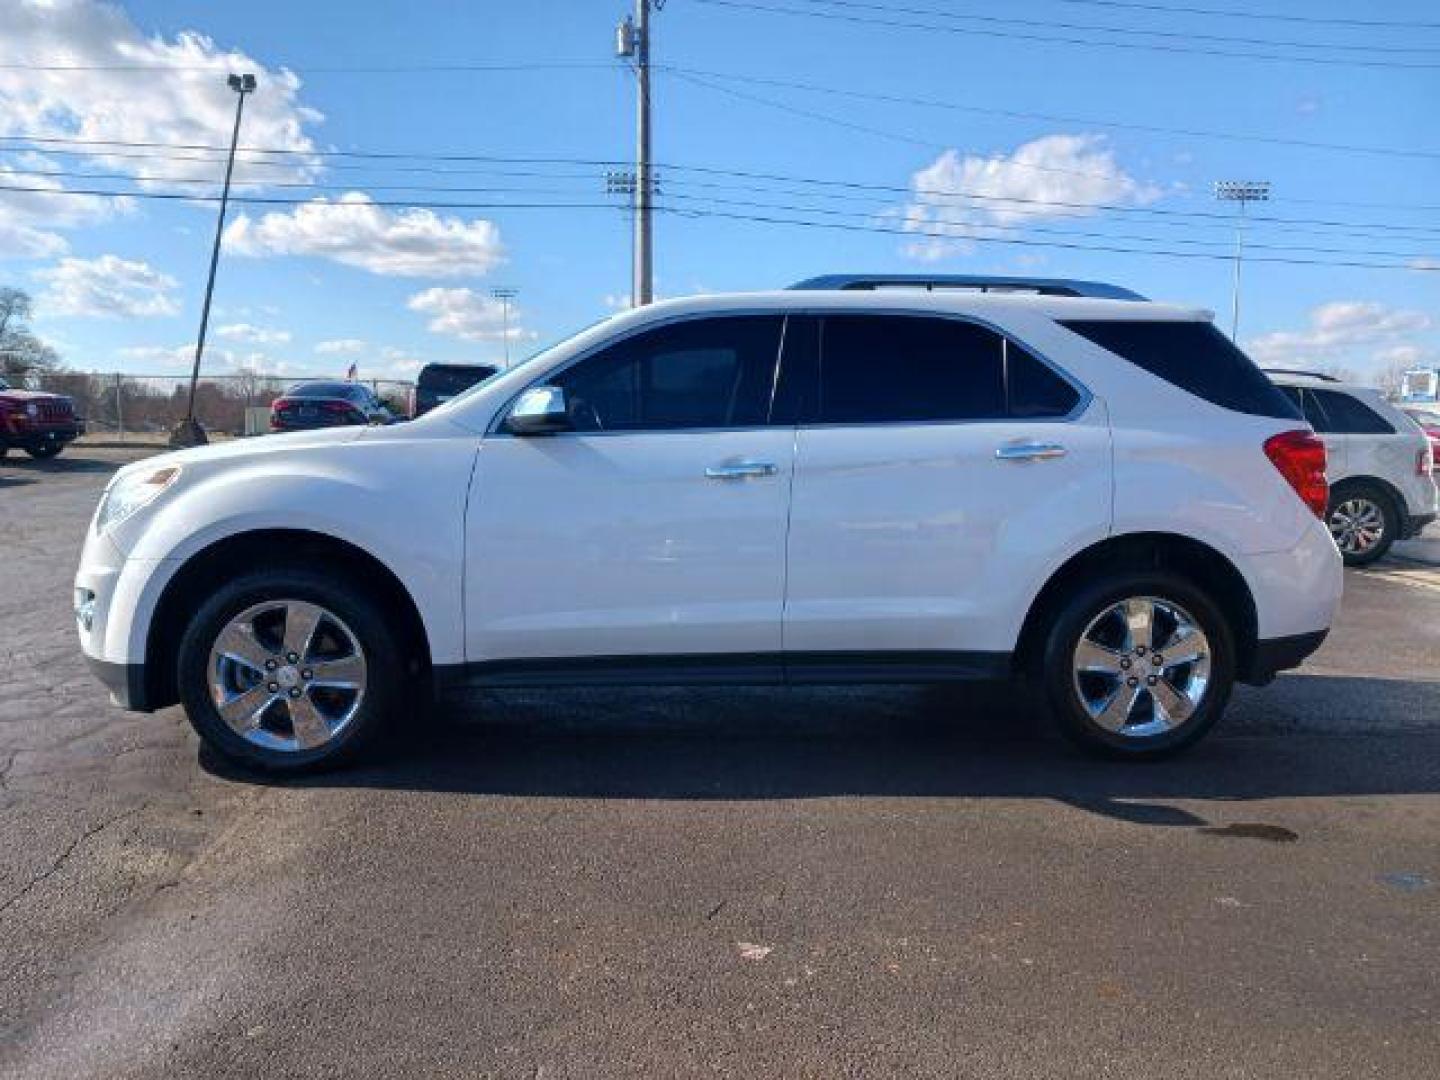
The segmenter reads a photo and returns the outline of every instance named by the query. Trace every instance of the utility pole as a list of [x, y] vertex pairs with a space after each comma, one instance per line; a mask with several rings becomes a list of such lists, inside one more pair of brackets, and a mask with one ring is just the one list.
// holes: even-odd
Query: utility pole
[[637, 125], [632, 304], [638, 307], [653, 302], [652, 208], [654, 191], [651, 146], [650, 48], [651, 44], [650, 15], [652, 7], [657, 10], [663, 7], [664, 0], [637, 0], [634, 20], [627, 16], [617, 31], [617, 56], [633, 59], [637, 83]]
[[237, 106], [207, 282], [202, 308], [202, 314], [190, 381], [186, 416], [172, 432], [170, 442], [172, 446], [200, 446], [208, 441], [204, 430], [195, 418], [195, 403], [199, 374], [205, 341], [238, 140], [246, 95], [256, 89], [256, 77], [249, 73], [242, 75], [229, 74], [227, 82], [229, 88], [237, 93]]
[[1270, 181], [1219, 181], [1214, 184], [1214, 195], [1220, 201], [1233, 201], [1239, 204], [1236, 233], [1236, 243], [1232, 292], [1232, 342], [1238, 343], [1238, 325], [1240, 306], [1241, 272], [1247, 207], [1250, 201], [1268, 201], [1270, 193]]
[[502, 305], [502, 338], [504, 350], [504, 366], [507, 371], [510, 366], [510, 352], [509, 321], [511, 301], [518, 295], [518, 290], [511, 287], [495, 287], [490, 290], [491, 297], [500, 301]]

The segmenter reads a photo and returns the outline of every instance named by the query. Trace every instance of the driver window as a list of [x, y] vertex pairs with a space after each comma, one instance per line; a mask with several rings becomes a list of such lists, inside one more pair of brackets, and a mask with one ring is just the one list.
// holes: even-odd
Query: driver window
[[570, 417], [577, 431], [645, 431], [758, 426], [767, 423], [771, 387], [781, 339], [782, 316], [739, 316], [691, 320], [647, 331], [606, 348], [548, 381], [565, 390]]

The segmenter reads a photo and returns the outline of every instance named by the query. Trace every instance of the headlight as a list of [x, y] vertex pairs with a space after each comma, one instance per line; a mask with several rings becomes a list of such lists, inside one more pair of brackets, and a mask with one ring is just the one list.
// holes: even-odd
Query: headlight
[[101, 532], [122, 522], [156, 498], [167, 488], [177, 480], [181, 472], [179, 466], [169, 466], [148, 471], [141, 470], [120, 478], [104, 493], [96, 518], [96, 532]]

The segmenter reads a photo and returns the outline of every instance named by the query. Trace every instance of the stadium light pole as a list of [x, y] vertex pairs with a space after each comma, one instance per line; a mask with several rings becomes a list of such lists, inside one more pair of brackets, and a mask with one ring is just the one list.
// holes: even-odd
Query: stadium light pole
[[511, 302], [518, 294], [518, 290], [512, 287], [496, 287], [489, 290], [492, 298], [500, 301], [502, 306], [502, 339], [504, 351], [504, 367], [508, 370], [510, 363], [509, 319]]
[[191, 446], [207, 443], [206, 433], [194, 416], [198, 380], [206, 335], [237, 146], [246, 95], [255, 91], [257, 83], [254, 75], [248, 73], [243, 75], [230, 74], [226, 84], [237, 94], [237, 105], [211, 258], [189, 388], [186, 416], [173, 431], [170, 442], [175, 446]]
[[1247, 207], [1250, 202], [1269, 201], [1271, 185], [1269, 181], [1217, 181], [1214, 186], [1215, 197], [1221, 201], [1232, 201], [1240, 204], [1237, 221], [1232, 294], [1232, 341], [1238, 342], [1238, 325], [1240, 306], [1241, 272]]

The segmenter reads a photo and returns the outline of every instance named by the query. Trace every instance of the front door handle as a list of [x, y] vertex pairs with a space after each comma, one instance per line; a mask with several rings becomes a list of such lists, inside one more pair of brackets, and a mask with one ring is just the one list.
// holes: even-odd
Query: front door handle
[[733, 480], [774, 476], [778, 470], [773, 463], [751, 461], [745, 460], [725, 463], [705, 468], [705, 476], [710, 479]]
[[1012, 461], [1045, 460], [1064, 456], [1067, 452], [1064, 446], [1054, 443], [1047, 443], [1026, 441], [1006, 444], [998, 448], [995, 453], [998, 459]]

